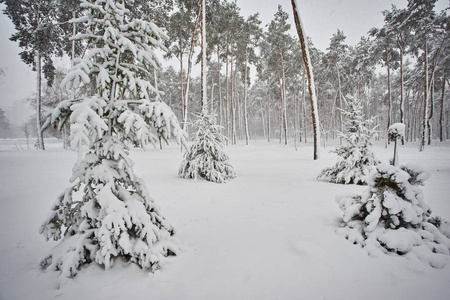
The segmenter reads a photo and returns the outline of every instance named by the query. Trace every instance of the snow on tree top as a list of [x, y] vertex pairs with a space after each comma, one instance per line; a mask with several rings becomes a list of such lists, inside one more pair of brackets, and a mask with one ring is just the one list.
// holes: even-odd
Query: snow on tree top
[[405, 133], [405, 124], [401, 123], [395, 123], [390, 126], [388, 130], [388, 134], [391, 139], [394, 139], [400, 137], [404, 137]]

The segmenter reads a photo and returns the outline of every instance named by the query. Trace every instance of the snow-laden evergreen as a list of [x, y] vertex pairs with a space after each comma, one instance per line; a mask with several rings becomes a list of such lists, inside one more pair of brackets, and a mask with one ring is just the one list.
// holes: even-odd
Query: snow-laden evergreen
[[183, 178], [191, 178], [195, 179], [202, 178], [214, 182], [221, 183], [236, 177], [234, 169], [229, 162], [229, 158], [224, 151], [223, 135], [221, 134], [219, 125], [214, 124], [214, 118], [210, 115], [201, 113], [194, 124], [197, 130], [193, 138], [193, 143], [190, 148], [189, 152], [185, 153], [185, 158], [182, 162], [179, 168], [179, 176]]
[[425, 199], [422, 191], [419, 186], [430, 176], [419, 167], [411, 165], [407, 165], [400, 168], [385, 164], [378, 164], [376, 169], [368, 178], [368, 188], [360, 195], [352, 195], [335, 198], [343, 212], [343, 226], [336, 231], [353, 243], [366, 247], [370, 254], [374, 255], [391, 252], [403, 255], [409, 252], [414, 253], [420, 259], [425, 261], [435, 268], [442, 268], [445, 264], [446, 256], [450, 255], [450, 225], [438, 217], [432, 217], [430, 208]]
[[158, 99], [159, 92], [145, 79], [151, 69], [159, 66], [155, 49], [164, 49], [162, 42], [166, 35], [152, 23], [131, 18], [127, 8], [134, 1], [92, 0], [82, 0], [81, 7], [85, 9], [84, 16], [71, 21], [85, 25], [85, 32], [73, 37], [89, 47], [84, 56], [76, 60], [63, 84], [71, 88], [87, 86], [93, 91], [92, 96], [64, 101], [54, 109], [48, 119], [47, 123], [61, 128], [66, 121], [70, 121], [72, 146], [80, 147], [84, 144], [88, 146], [87, 152], [74, 167], [70, 186], [61, 193], [54, 204], [48, 217], [39, 229], [46, 239], [62, 240], [41, 263], [42, 267], [61, 271], [61, 275], [69, 277], [75, 276], [82, 265], [95, 262], [109, 269], [117, 257], [133, 262], [145, 269], [154, 270], [159, 268], [167, 256], [174, 255], [177, 251], [170, 238], [174, 231], [171, 225], [164, 219], [155, 203], [149, 196], [144, 183], [133, 173], [133, 163], [129, 157], [129, 146], [144, 145], [174, 138], [180, 143], [185, 143], [186, 134], [181, 129], [175, 115], [167, 105], [158, 101], [150, 101], [151, 97]]
[[361, 101], [354, 97], [348, 96], [346, 103], [346, 109], [340, 112], [345, 116], [346, 133], [339, 133], [340, 137], [344, 140], [344, 144], [333, 151], [339, 156], [336, 164], [332, 167], [326, 168], [318, 175], [318, 179], [336, 183], [347, 184], [366, 184], [366, 176], [370, 174], [378, 162], [372, 150], [372, 138], [376, 135], [375, 128], [368, 128], [372, 125], [372, 120], [364, 120], [363, 109]]

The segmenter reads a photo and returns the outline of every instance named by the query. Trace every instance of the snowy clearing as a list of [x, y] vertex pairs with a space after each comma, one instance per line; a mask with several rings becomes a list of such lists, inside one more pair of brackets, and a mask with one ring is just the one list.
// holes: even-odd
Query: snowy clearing
[[[341, 185], [317, 181], [316, 177], [321, 170], [334, 164], [337, 156], [328, 152], [333, 148], [321, 149], [321, 159], [312, 161], [312, 146], [301, 145], [297, 152], [292, 145], [285, 147], [277, 143], [255, 142], [249, 146], [230, 146], [226, 149], [238, 177], [224, 184], [182, 179], [176, 176], [182, 157], [179, 146], [173, 145], [163, 150], [133, 150], [131, 156], [135, 163], [135, 173], [146, 181], [150, 195], [161, 208], [161, 212], [175, 228], [175, 236], [181, 248], [180, 255], [170, 258], [160, 271], [153, 274], [142, 271], [136, 266], [117, 261], [112, 269], [105, 271], [93, 264], [83, 268], [75, 278], [65, 280], [58, 286], [58, 272], [40, 270], [39, 262], [56, 243], [46, 241], [38, 233], [39, 226], [44, 220], [57, 196], [67, 186], [77, 154], [59, 149], [61, 145], [53, 141], [45, 152], [12, 150], [23, 149], [10, 140], [0, 148], [0, 193], [0, 299], [197, 299], [447, 299], [450, 292], [450, 258], [443, 269], [435, 269], [411, 255], [382, 255], [372, 258], [365, 250], [351, 243], [335, 232], [343, 215], [335, 200], [336, 195], [361, 192], [365, 186]], [[420, 153], [417, 144], [411, 143], [400, 147], [400, 165], [409, 162], [422, 166], [431, 176], [422, 187], [426, 200], [435, 214], [450, 221], [450, 142], [433, 144]], [[382, 144], [375, 146], [375, 154], [384, 163], [393, 155], [393, 143], [386, 150]]]

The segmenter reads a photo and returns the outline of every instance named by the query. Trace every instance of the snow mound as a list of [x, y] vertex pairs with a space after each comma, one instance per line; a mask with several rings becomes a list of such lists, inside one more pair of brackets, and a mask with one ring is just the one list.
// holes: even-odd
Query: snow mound
[[368, 187], [361, 196], [354, 194], [335, 197], [339, 207], [343, 212], [342, 227], [337, 229], [337, 233], [343, 236], [351, 242], [366, 248], [369, 254], [377, 256], [382, 253], [394, 253], [400, 255], [414, 255], [434, 268], [442, 268], [450, 259], [450, 224], [437, 217], [431, 217], [431, 211], [428, 205], [424, 200], [423, 193], [419, 187], [429, 176], [423, 169], [410, 165], [399, 168], [391, 165], [381, 164], [376, 166], [376, 170], [368, 177]]

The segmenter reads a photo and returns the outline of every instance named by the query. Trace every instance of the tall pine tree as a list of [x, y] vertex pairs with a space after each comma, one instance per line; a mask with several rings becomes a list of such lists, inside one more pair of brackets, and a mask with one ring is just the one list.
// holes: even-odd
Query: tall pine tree
[[159, 65], [155, 49], [164, 49], [162, 44], [165, 34], [153, 23], [133, 18], [128, 8], [134, 1], [122, 0], [82, 0], [81, 5], [84, 11], [83, 16], [71, 21], [85, 25], [85, 32], [74, 37], [90, 46], [83, 58], [76, 59], [63, 85], [74, 88], [89, 84], [95, 87], [93, 94], [82, 99], [65, 100], [55, 108], [48, 120], [52, 125], [61, 127], [66, 121], [70, 121], [72, 144], [86, 143], [89, 150], [74, 168], [70, 186], [61, 193], [53, 206], [50, 214], [39, 230], [47, 239], [62, 240], [41, 263], [42, 267], [60, 270], [63, 276], [73, 277], [82, 265], [95, 262], [108, 269], [113, 265], [115, 258], [120, 257], [149, 270], [159, 269], [165, 257], [176, 254], [176, 249], [170, 242], [170, 237], [175, 231], [160, 213], [155, 203], [148, 195], [144, 182], [135, 176], [132, 162], [129, 157], [129, 145], [143, 145], [175, 137], [178, 142], [184, 143], [185, 135], [172, 111], [162, 102], [149, 100], [157, 98], [158, 92], [146, 79], [151, 69]]
[[6, 5], [4, 12], [11, 20], [15, 26], [16, 32], [11, 36], [10, 40], [19, 42], [19, 46], [23, 49], [19, 54], [23, 62], [32, 67], [37, 76], [36, 93], [36, 113], [38, 142], [37, 145], [38, 149], [45, 150], [41, 120], [41, 97], [42, 73], [45, 75], [48, 85], [52, 85], [55, 69], [53, 65], [52, 56], [61, 45], [60, 34], [60, 28], [56, 24], [56, 12], [55, 8], [56, 4], [56, 0], [0, 0], [0, 2]]
[[194, 136], [194, 140], [189, 151], [185, 154], [185, 158], [182, 162], [179, 169], [179, 176], [183, 178], [202, 178], [214, 182], [221, 183], [236, 176], [233, 168], [229, 163], [229, 159], [223, 150], [223, 136], [220, 132], [220, 126], [214, 124], [214, 117], [209, 114], [206, 87], [206, 27], [205, 0], [201, 2], [202, 27], [201, 48], [202, 63], [201, 67], [202, 95], [202, 110], [195, 124], [197, 131]]

